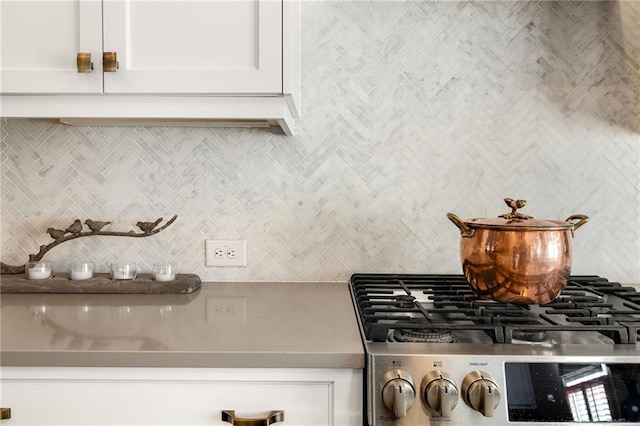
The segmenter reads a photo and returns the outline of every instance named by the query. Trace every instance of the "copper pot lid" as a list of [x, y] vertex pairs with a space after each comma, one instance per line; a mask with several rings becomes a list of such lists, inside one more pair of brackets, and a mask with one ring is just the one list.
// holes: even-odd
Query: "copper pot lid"
[[589, 220], [587, 216], [581, 215], [575, 215], [571, 216], [564, 221], [560, 220], [535, 219], [531, 216], [520, 213], [518, 210], [526, 205], [526, 200], [516, 200], [509, 198], [504, 198], [505, 203], [511, 208], [511, 212], [503, 214], [496, 218], [471, 218], [463, 221], [451, 214], [448, 215], [450, 219], [460, 227], [456, 220], [463, 222], [468, 228], [483, 229], [520, 231], [541, 230], [547, 231], [564, 230], [574, 230], [581, 226]]

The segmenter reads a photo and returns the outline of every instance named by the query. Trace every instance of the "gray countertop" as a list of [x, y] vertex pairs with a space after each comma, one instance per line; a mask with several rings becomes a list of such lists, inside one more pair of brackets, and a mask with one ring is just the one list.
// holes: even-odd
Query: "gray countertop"
[[1, 294], [0, 364], [4, 366], [76, 366], [254, 368], [364, 368], [364, 351], [348, 289], [347, 283], [205, 282], [200, 290], [189, 295], [143, 294], [126, 295], [102, 294]]

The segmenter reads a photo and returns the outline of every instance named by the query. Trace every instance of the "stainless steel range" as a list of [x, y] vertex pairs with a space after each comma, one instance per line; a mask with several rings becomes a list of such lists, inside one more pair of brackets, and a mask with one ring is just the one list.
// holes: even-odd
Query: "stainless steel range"
[[552, 425], [577, 423], [608, 424], [640, 424], [640, 412], [640, 292], [596, 276], [572, 276], [566, 288], [556, 300], [545, 305], [517, 305], [481, 299], [474, 294], [462, 275], [424, 275], [356, 274], [351, 277], [350, 286], [366, 350], [367, 362], [365, 378], [367, 419], [370, 425], [486, 425], [523, 424]]

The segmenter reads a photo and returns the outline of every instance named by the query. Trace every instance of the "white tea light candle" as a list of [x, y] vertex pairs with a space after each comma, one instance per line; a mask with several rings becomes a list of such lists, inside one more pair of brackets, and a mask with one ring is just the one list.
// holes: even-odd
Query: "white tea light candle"
[[29, 262], [26, 268], [28, 279], [35, 280], [47, 279], [51, 277], [52, 273], [51, 267], [50, 263], [46, 262]]
[[76, 271], [72, 271], [70, 275], [72, 280], [85, 280], [90, 279], [94, 276], [92, 271], [88, 271], [74, 270]]
[[78, 263], [71, 263], [69, 272], [71, 280], [85, 280], [93, 278], [95, 268], [94, 266], [94, 262], [82, 262]]
[[132, 280], [136, 278], [137, 272], [137, 266], [135, 262], [119, 262], [111, 264], [111, 278], [115, 280]]
[[172, 263], [158, 263], [153, 265], [153, 274], [154, 280], [159, 281], [170, 281], [175, 280], [176, 270], [176, 265]]

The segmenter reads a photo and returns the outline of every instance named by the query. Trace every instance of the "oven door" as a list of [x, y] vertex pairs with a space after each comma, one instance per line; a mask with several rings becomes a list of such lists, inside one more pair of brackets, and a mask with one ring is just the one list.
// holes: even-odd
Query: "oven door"
[[517, 362], [506, 362], [505, 373], [508, 421], [513, 422], [583, 423], [602, 423], [613, 422], [640, 423], [640, 364], [613, 363]]

